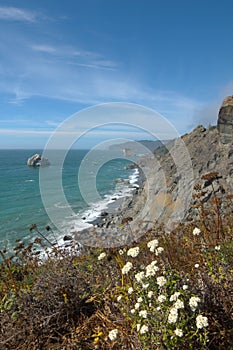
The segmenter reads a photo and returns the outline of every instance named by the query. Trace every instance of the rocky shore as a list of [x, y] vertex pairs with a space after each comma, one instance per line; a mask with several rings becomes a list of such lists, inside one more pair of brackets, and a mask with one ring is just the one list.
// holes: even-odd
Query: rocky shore
[[201, 180], [206, 173], [216, 172], [215, 194], [233, 193], [233, 135], [231, 131], [233, 120], [233, 97], [231, 96], [224, 100], [219, 112], [217, 125], [206, 128], [200, 125], [191, 132], [155, 150], [154, 154], [141, 158], [137, 165], [140, 170], [140, 187], [134, 190], [131, 197], [118, 200], [111, 204], [105, 212], [96, 220], [92, 223], [94, 227], [74, 233], [75, 239], [85, 245], [108, 247], [123, 245], [136, 240], [149, 228], [153, 226], [154, 222], [164, 223], [168, 232], [185, 219], [192, 220], [196, 214], [195, 204], [197, 199], [192, 196], [194, 185], [200, 184], [202, 191], [202, 202], [210, 201], [213, 189], [211, 182]]

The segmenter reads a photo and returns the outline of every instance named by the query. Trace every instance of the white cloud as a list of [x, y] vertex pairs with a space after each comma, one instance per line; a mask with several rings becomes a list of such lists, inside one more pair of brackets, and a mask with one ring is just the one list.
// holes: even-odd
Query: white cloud
[[35, 22], [36, 20], [36, 16], [35, 12], [32, 12], [24, 9], [13, 7], [5, 7], [1, 6], [0, 9], [0, 19], [3, 20], [19, 21], [28, 22]]

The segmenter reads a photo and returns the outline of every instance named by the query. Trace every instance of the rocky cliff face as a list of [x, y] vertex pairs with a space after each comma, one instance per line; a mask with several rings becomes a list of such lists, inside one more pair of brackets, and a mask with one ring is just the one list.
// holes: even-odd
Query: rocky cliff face
[[229, 96], [225, 98], [219, 111], [218, 122], [217, 127], [218, 125], [218, 129], [220, 136], [220, 140], [223, 144], [227, 144], [232, 143], [233, 139], [233, 96]]
[[216, 178], [214, 185], [217, 195], [229, 194], [233, 194], [233, 95], [224, 100], [219, 112], [217, 127], [211, 127], [207, 129], [203, 126], [199, 126], [190, 133], [182, 136], [181, 139], [189, 155], [190, 163], [183, 147], [179, 147], [179, 139], [154, 152], [155, 157], [150, 157], [144, 158], [141, 162], [141, 169], [147, 173], [147, 181], [141, 195], [138, 199], [135, 208], [138, 208], [139, 218], [142, 220], [152, 220], [159, 219], [160, 222], [167, 223], [169, 227], [178, 222], [184, 218], [193, 217], [193, 211], [192, 206], [198, 200], [192, 197], [195, 184], [201, 184], [203, 192], [203, 196], [199, 200], [205, 202], [211, 200], [212, 188], [210, 182], [202, 180], [202, 176], [208, 173], [215, 172], [219, 174]]

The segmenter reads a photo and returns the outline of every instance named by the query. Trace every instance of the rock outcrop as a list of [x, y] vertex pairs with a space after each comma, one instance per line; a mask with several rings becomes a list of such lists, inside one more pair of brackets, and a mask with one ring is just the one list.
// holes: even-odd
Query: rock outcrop
[[233, 96], [229, 96], [225, 98], [219, 111], [217, 127], [220, 135], [220, 142], [223, 144], [228, 144], [232, 142], [233, 140]]
[[44, 166], [49, 166], [50, 164], [50, 163], [47, 158], [43, 157], [39, 154], [36, 154], [34, 155], [28, 159], [27, 164], [29, 166], [37, 167], [39, 166], [46, 167]]

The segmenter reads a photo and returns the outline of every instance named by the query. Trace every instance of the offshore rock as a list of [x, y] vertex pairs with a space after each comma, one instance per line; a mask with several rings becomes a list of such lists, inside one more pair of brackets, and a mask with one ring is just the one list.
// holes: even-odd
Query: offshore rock
[[36, 154], [34, 155], [28, 159], [27, 164], [29, 166], [37, 167], [39, 166], [46, 167], [44, 166], [49, 166], [50, 164], [50, 163], [47, 158], [43, 157], [39, 154]]
[[233, 96], [229, 96], [224, 99], [221, 107], [219, 111], [218, 120], [217, 125], [220, 136], [220, 140], [222, 144], [227, 144], [232, 143], [233, 139]]

